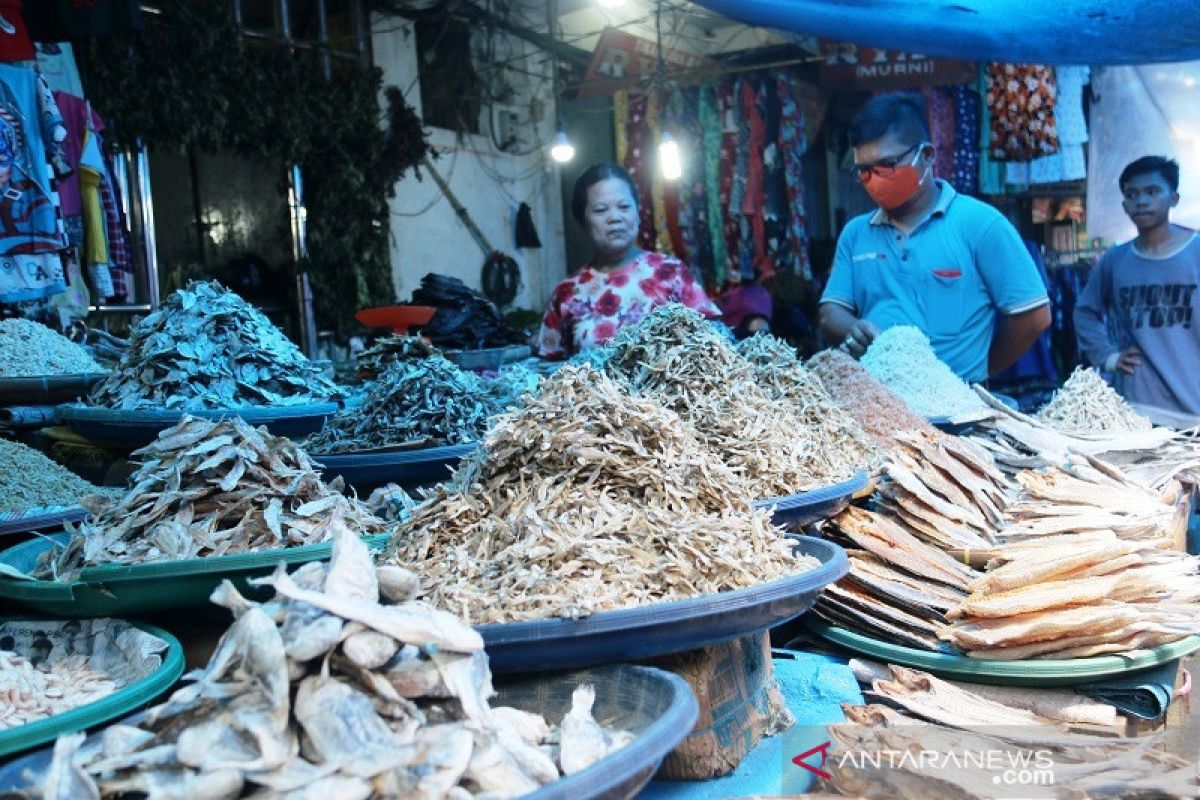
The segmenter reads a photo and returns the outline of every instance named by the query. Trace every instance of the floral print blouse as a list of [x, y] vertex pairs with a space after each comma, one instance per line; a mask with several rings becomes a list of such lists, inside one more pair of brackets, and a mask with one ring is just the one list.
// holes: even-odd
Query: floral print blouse
[[655, 307], [677, 301], [709, 317], [720, 316], [720, 310], [708, 297], [685, 264], [673, 257], [645, 251], [630, 263], [608, 273], [595, 270], [589, 265], [556, 286], [536, 339], [535, 348], [540, 356], [547, 359], [563, 359], [589, 348], [604, 344], [622, 327], [640, 321]]

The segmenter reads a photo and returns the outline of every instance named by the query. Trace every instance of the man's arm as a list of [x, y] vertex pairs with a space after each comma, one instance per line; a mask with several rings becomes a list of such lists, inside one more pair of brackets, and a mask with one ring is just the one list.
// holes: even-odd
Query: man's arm
[[999, 374], [1016, 362], [1051, 324], [1051, 316], [1048, 303], [1027, 311], [1003, 316], [1000, 325], [993, 338], [988, 357], [988, 373], [990, 377]]
[[820, 304], [820, 330], [827, 346], [834, 347], [844, 346], [849, 353], [856, 358], [860, 357], [879, 333], [878, 327], [868, 321], [859, 319], [846, 307], [834, 302]]
[[[1095, 368], [1112, 370], [1116, 366], [1120, 356], [1118, 348], [1110, 339], [1106, 320], [1110, 298], [1111, 268], [1110, 254], [1106, 254], [1095, 267], [1077, 300], [1073, 316], [1079, 348]], [[1137, 365], [1131, 363], [1130, 368]]]

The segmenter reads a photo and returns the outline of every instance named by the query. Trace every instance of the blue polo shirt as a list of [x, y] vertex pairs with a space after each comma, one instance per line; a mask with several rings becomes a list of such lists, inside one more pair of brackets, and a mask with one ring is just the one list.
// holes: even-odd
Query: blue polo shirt
[[934, 210], [907, 235], [881, 210], [851, 219], [839, 238], [832, 272], [820, 302], [838, 304], [883, 330], [898, 325], [915, 325], [927, 335], [937, 356], [966, 381], [986, 381], [988, 355], [997, 314], [1018, 314], [1048, 303], [1046, 287], [1016, 230], [994, 207], [958, 192], [939, 179], [940, 195]]

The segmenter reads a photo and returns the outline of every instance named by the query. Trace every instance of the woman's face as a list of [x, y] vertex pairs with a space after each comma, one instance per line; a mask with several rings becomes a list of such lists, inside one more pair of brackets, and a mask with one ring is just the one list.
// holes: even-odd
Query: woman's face
[[639, 227], [639, 217], [637, 203], [627, 183], [617, 178], [607, 178], [588, 187], [587, 203], [584, 210], [585, 226], [598, 253], [613, 255], [624, 253], [635, 243]]

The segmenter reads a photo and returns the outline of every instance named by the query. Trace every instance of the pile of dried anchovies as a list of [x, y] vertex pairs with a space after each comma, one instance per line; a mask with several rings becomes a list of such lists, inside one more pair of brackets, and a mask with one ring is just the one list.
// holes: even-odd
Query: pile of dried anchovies
[[266, 316], [232, 292], [213, 282], [194, 282], [172, 294], [162, 307], [141, 320], [133, 330], [129, 348], [112, 374], [92, 391], [89, 404], [119, 409], [168, 408], [186, 410], [266, 405], [290, 405], [315, 402], [338, 396], [340, 392]]
[[692, 427], [654, 398], [633, 396], [617, 382], [586, 366], [563, 367], [519, 410], [500, 416], [486, 438], [484, 451], [463, 463], [452, 487], [441, 487], [398, 528], [387, 555], [388, 561], [419, 570], [427, 584], [430, 601], [475, 623], [585, 616], [595, 612], [681, 599], [758, 584], [813, 568], [816, 560], [794, 556], [781, 530], [772, 526], [766, 513], [752, 508], [734, 472], [697, 439]]
[[395, 334], [378, 339], [368, 348], [359, 353], [356, 359], [358, 376], [365, 380], [373, 380], [379, 377], [392, 362], [399, 361], [417, 360], [442, 355], [442, 351], [422, 337]]
[[40, 323], [22, 318], [0, 319], [0, 377], [18, 377], [91, 373], [100, 373], [104, 370], [86, 349]]
[[929, 340], [922, 331], [912, 325], [898, 325], [884, 331], [874, 340], [861, 360], [864, 367], [878, 380], [902, 398], [913, 411], [926, 417], [946, 417], [953, 420], [988, 416], [986, 406], [976, 393], [936, 355]]
[[337, 453], [400, 446], [423, 447], [468, 443], [479, 439], [492, 416], [500, 411], [500, 407], [478, 376], [462, 370], [444, 357], [438, 356], [388, 361], [380, 375], [366, 386], [362, 404], [328, 422], [322, 430], [308, 437], [304, 447], [315, 453]]
[[9, 512], [24, 512], [35, 509], [55, 507], [77, 506], [85, 496], [112, 494], [95, 486], [61, 466], [38, 451], [19, 443], [0, 438], [0, 515]]
[[807, 365], [840, 407], [853, 417], [874, 440], [886, 449], [893, 450], [897, 447], [896, 435], [910, 431], [936, 435], [937, 431], [926, 419], [913, 413], [902, 399], [879, 382], [860, 364], [841, 350], [824, 350], [813, 356]]
[[865, 464], [850, 463], [859, 453], [837, 454], [837, 446], [819, 440], [830, 431], [807, 426], [805, 409], [779, 403], [759, 384], [758, 368], [739, 355], [731, 342], [697, 312], [678, 304], [661, 306], [637, 324], [622, 329], [612, 340], [607, 372], [625, 382], [635, 394], [656, 399], [693, 425], [699, 439], [734, 471], [743, 490], [750, 498], [767, 498], [786, 495], [846, 479]]
[[813, 446], [822, 451], [818, 460], [831, 466], [831, 476], [842, 475], [847, 477], [860, 468], [877, 466], [884, 458], [884, 451], [870, 439], [860, 424], [837, 405], [816, 375], [804, 368], [793, 347], [784, 341], [768, 334], [759, 333], [736, 344], [737, 352], [754, 367], [757, 382], [770, 398], [788, 403], [798, 414], [806, 426], [814, 433]]
[[36, 666], [27, 658], [14, 652], [0, 650], [0, 730], [12, 728], [60, 714], [110, 695], [120, 687], [107, 675], [89, 668], [87, 656], [74, 655], [52, 660], [47, 664]]
[[275, 588], [275, 599], [261, 605], [245, 600], [228, 581], [214, 592], [213, 601], [230, 609], [236, 617], [207, 665], [163, 704], [148, 710], [136, 725], [113, 725], [85, 746], [83, 733], [59, 738], [48, 774], [35, 784], [58, 787], [57, 797], [109, 798], [139, 792], [154, 797], [214, 797], [267, 796], [350, 798], [402, 797], [455, 800], [520, 797], [592, 764], [631, 742], [632, 734], [602, 728], [593, 717], [594, 686], [580, 685], [561, 724], [552, 727], [539, 715], [513, 707], [491, 707], [492, 682], [481, 636], [453, 615], [412, 599], [419, 589], [417, 576], [395, 567], [374, 567], [366, 547], [352, 532], [338, 524], [330, 564], [310, 563], [289, 575], [282, 568], [263, 582]]
[[386, 525], [322, 479], [307, 455], [289, 439], [269, 435], [264, 428], [254, 429], [237, 417], [216, 422], [185, 416], [179, 424], [162, 432], [156, 440], [132, 455], [141, 465], [131, 478], [131, 488], [118, 502], [93, 510], [93, 517], [82, 524], [65, 549], [39, 569], [40, 576], [67, 580], [84, 567], [108, 563], [138, 563], [165, 560], [180, 560], [310, 544], [329, 539], [332, 521], [343, 519], [361, 534], [382, 533]]
[[1151, 421], [1138, 413], [1108, 385], [1095, 369], [1079, 367], [1038, 413], [1037, 419], [1061, 432], [1087, 434], [1122, 431], [1147, 431], [1153, 427]]

